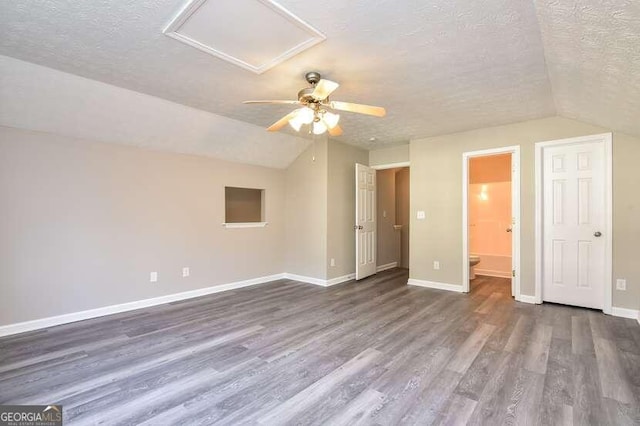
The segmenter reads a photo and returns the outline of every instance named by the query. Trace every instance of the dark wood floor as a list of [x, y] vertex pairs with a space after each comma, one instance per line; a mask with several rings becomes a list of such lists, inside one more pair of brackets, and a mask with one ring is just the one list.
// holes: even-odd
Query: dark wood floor
[[40, 404], [63, 403], [66, 424], [145, 424], [154, 425], [215, 424], [459, 424], [592, 424], [609, 425], [640, 424], [640, 327], [635, 321], [607, 316], [595, 311], [548, 304], [537, 306], [513, 302], [507, 279], [477, 277], [469, 295], [406, 286], [406, 270], [391, 270], [360, 282], [325, 288], [284, 280], [264, 285], [47, 329], [0, 339], [0, 403]]

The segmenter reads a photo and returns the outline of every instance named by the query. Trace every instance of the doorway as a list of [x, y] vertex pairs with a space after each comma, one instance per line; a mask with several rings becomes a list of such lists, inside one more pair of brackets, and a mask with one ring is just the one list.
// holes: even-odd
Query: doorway
[[356, 221], [354, 228], [356, 241], [356, 281], [381, 271], [398, 267], [409, 269], [409, 227], [410, 211], [409, 207], [410, 193], [410, 177], [409, 162], [396, 163], [369, 167], [356, 163], [356, 183], [355, 187]]
[[398, 267], [409, 269], [409, 227], [410, 215], [409, 206], [410, 174], [409, 167], [394, 167], [376, 171], [377, 189], [377, 204], [376, 208], [377, 224], [377, 272]]
[[463, 288], [465, 292], [470, 292], [472, 282], [477, 275], [510, 279], [509, 293], [520, 301], [520, 229], [519, 225], [520, 209], [520, 199], [519, 146], [463, 153], [463, 233]]
[[570, 305], [600, 309], [607, 313], [611, 312], [612, 294], [612, 134], [605, 134], [537, 143], [536, 152], [536, 303], [546, 301]]

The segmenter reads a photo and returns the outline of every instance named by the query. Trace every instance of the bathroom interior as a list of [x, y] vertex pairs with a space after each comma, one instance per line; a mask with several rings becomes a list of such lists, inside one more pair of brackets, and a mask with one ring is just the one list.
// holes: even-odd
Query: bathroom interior
[[489, 156], [474, 157], [469, 160], [468, 205], [468, 221], [469, 261], [470, 267], [469, 276], [471, 287], [478, 276], [510, 278], [512, 269], [512, 209], [511, 183], [512, 177], [511, 154], [501, 154]]

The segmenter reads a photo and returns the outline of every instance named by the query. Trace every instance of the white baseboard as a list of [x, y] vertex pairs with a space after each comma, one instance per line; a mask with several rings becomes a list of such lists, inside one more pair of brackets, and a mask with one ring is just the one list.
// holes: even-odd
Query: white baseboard
[[380, 272], [391, 269], [396, 268], [398, 264], [398, 262], [393, 262], [386, 264], [377, 266], [376, 271], [379, 272]]
[[409, 278], [407, 284], [410, 285], [435, 289], [451, 291], [460, 293], [463, 292], [463, 287], [459, 285], [454, 285], [452, 284], [435, 282], [416, 279]]
[[611, 315], [619, 317], [628, 318], [637, 320], [640, 324], [640, 320], [639, 316], [640, 312], [638, 310], [623, 308], [616, 307], [612, 307], [611, 311]]
[[355, 273], [351, 273], [343, 276], [334, 278], [326, 281], [326, 286], [331, 286], [339, 284], [355, 279]]
[[265, 283], [285, 278], [286, 273], [267, 276], [225, 284], [178, 293], [137, 301], [114, 305], [51, 317], [12, 324], [0, 326], [0, 337], [21, 333], [98, 317], [164, 304], [193, 298], [211, 294]]
[[325, 287], [336, 285], [345, 282], [349, 281], [355, 278], [355, 273], [349, 274], [331, 279], [329, 280], [311, 277], [288, 273], [284, 273], [284, 278], [306, 283], [312, 284]]
[[326, 281], [328, 280], [311, 277], [305, 276], [289, 273], [284, 273], [284, 278], [296, 281], [322, 286], [326, 286]]
[[523, 303], [536, 304], [536, 297], [534, 296], [524, 295], [520, 295], [516, 300]]
[[[309, 277], [287, 273], [282, 273], [199, 289], [147, 299], [56, 316], [0, 326], [0, 337], [11, 335], [79, 321], [164, 304], [198, 297], [216, 293], [270, 282], [281, 279], [289, 279], [326, 287], [349, 281], [355, 278], [355, 274], [349, 274], [328, 280]], [[462, 286], [409, 278], [408, 285], [458, 292], [463, 292]], [[640, 325], [640, 310], [613, 307], [611, 313], [615, 316], [636, 319]], [[520, 295], [519, 302], [535, 304], [536, 300], [534, 296]]]
[[487, 270], [479, 269], [476, 266], [475, 270], [475, 274], [478, 275], [503, 278], [510, 278], [513, 276], [512, 275], [511, 271], [507, 272], [491, 270]]
[[281, 279], [290, 279], [326, 287], [349, 281], [355, 278], [355, 274], [350, 274], [328, 280], [309, 277], [286, 273], [277, 274], [199, 289], [131, 302], [61, 315], [6, 325], [0, 327], [0, 337], [41, 329], [58, 325], [70, 323], [134, 310], [212, 294], [274, 281]]

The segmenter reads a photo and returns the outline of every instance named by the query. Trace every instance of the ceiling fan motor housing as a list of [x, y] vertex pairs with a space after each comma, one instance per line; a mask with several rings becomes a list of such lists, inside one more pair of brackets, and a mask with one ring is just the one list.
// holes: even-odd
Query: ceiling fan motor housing
[[312, 94], [315, 88], [311, 87], [309, 88], [305, 88], [299, 91], [298, 94], [298, 98], [300, 102], [305, 103], [309, 103], [318, 102], [313, 98]]
[[305, 74], [305, 78], [308, 83], [314, 85], [318, 83], [321, 79], [321, 75], [317, 72], [313, 71]]

